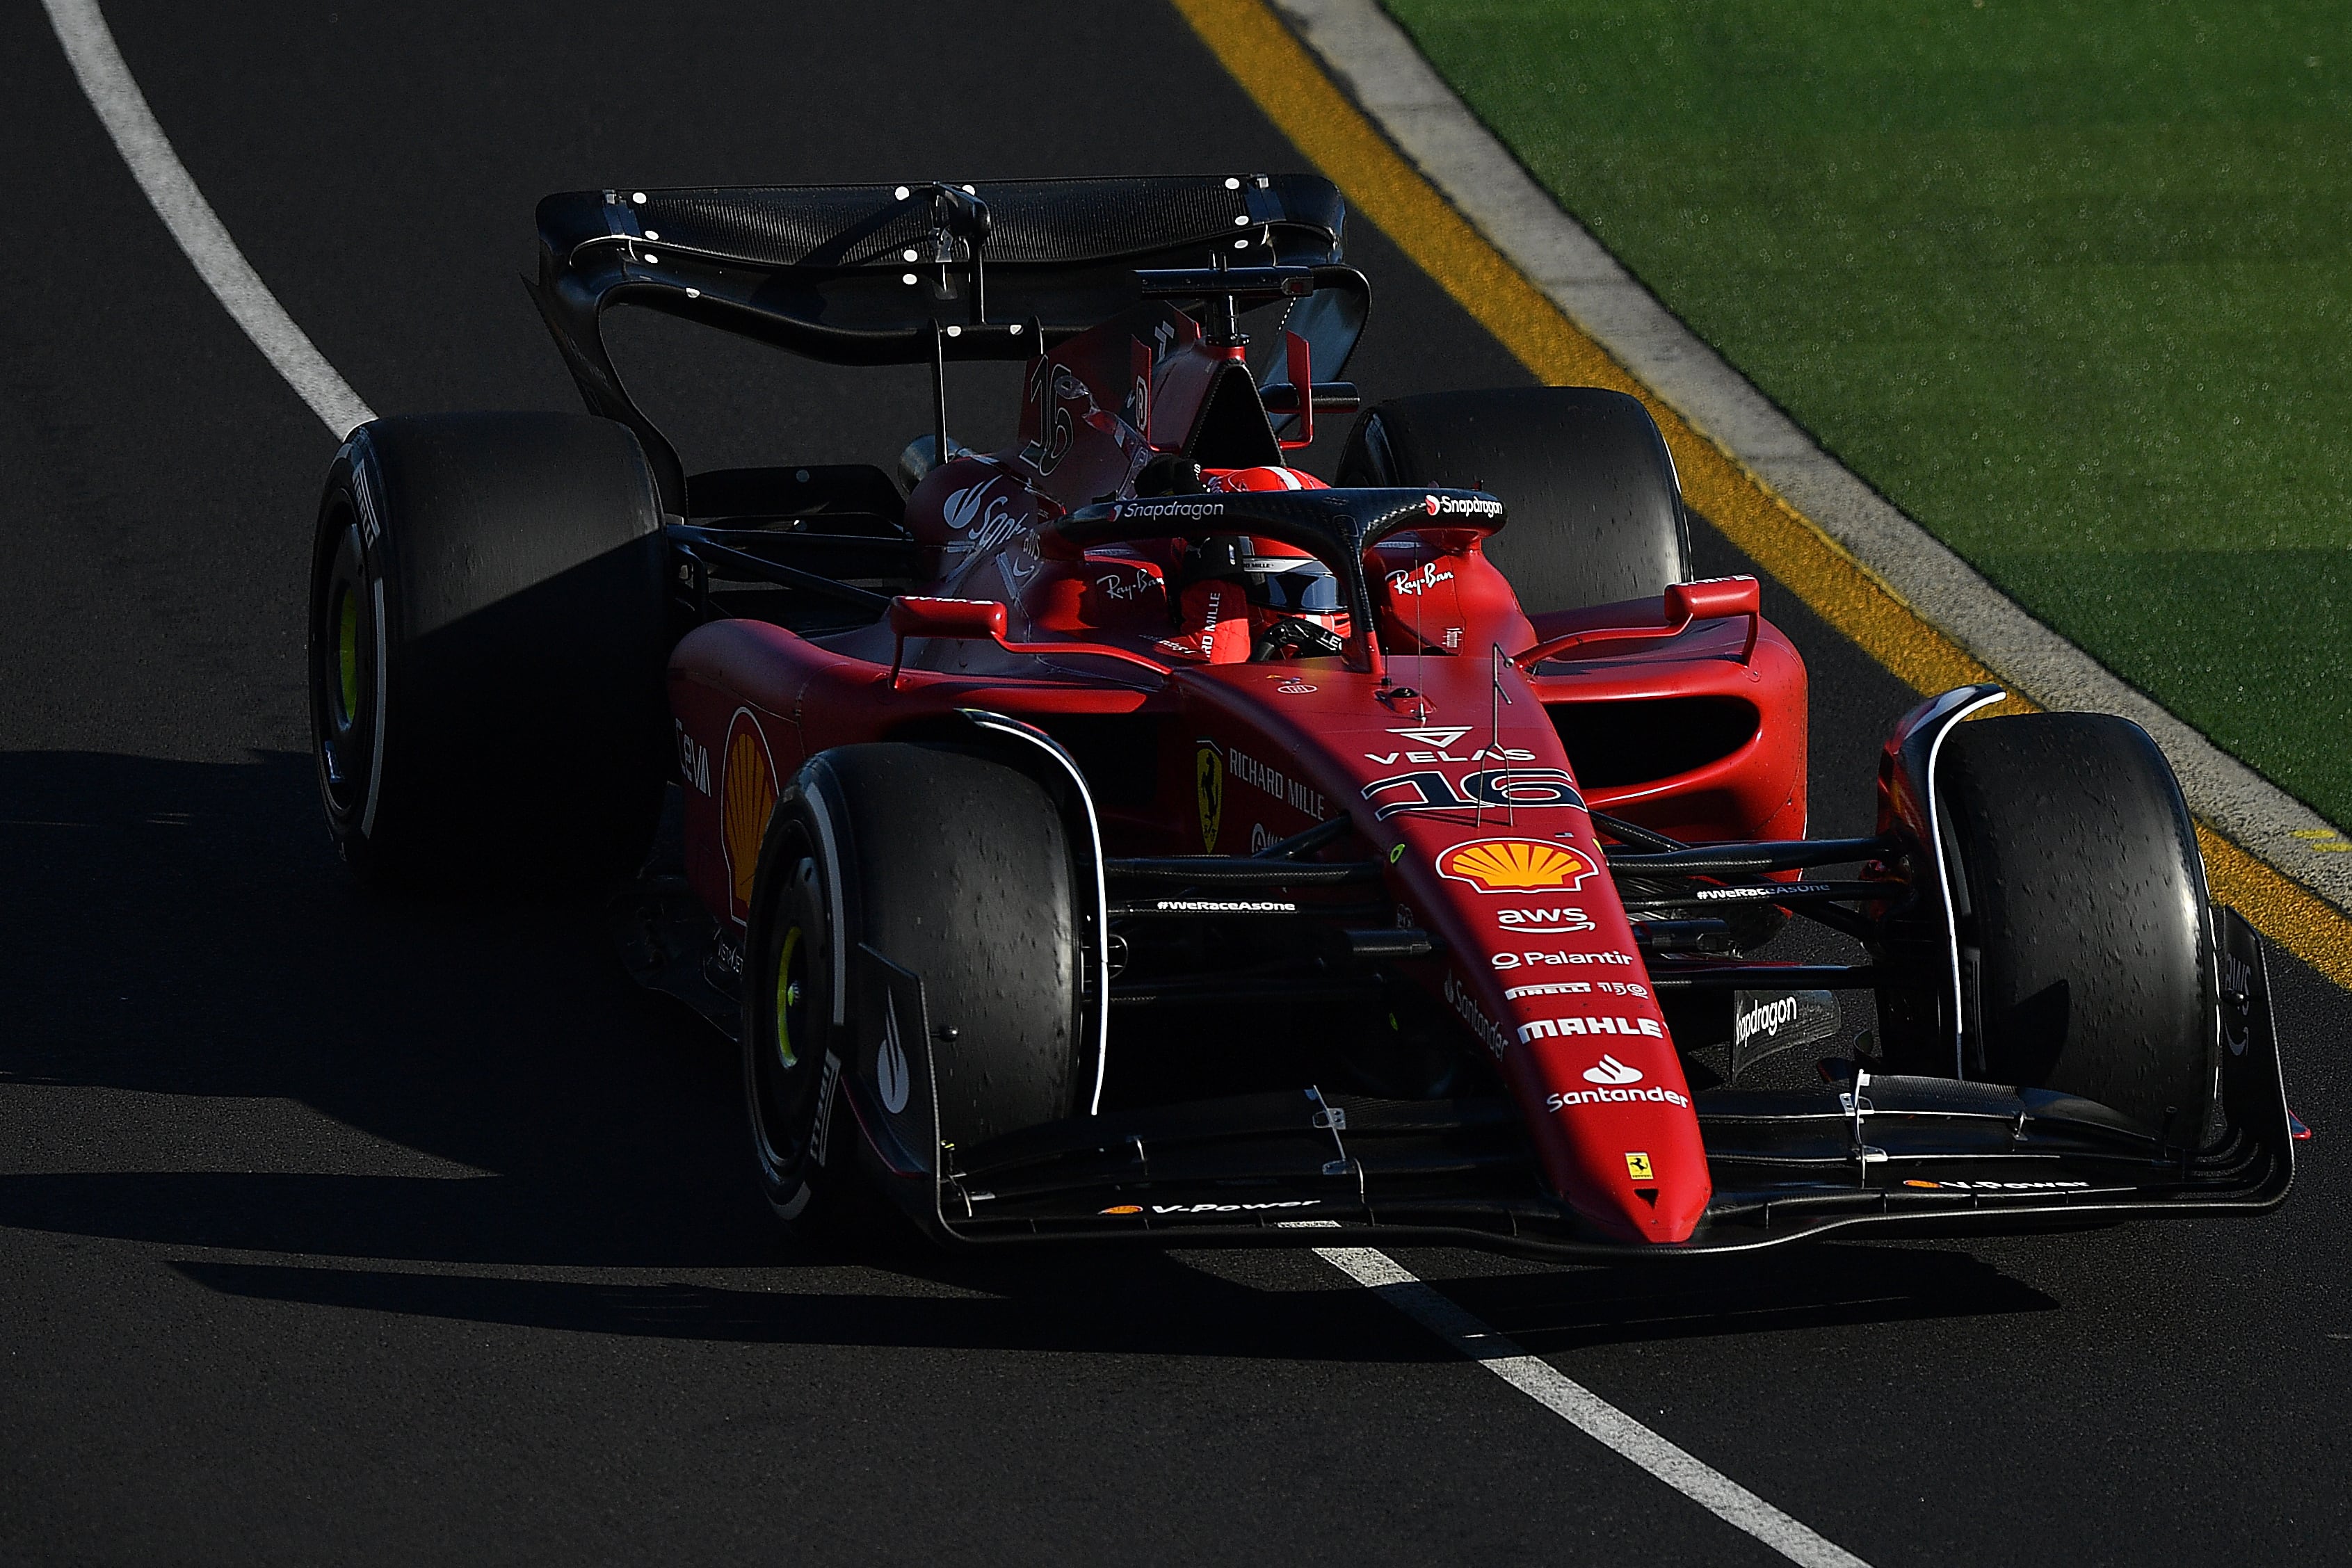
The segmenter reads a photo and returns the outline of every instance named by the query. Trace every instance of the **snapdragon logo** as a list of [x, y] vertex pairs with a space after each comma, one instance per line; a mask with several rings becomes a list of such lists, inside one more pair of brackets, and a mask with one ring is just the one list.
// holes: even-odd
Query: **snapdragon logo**
[[1736, 1015], [1734, 1046], [1744, 1047], [1753, 1035], [1760, 1031], [1769, 1036], [1796, 1020], [1799, 1009], [1797, 998], [1792, 995], [1775, 998]]
[[1424, 496], [1423, 508], [1430, 516], [1464, 515], [1491, 517], [1500, 516], [1504, 509], [1500, 501], [1481, 495], [1465, 497], [1428, 494]]
[[1113, 516], [1119, 520], [1198, 520], [1224, 515], [1226, 506], [1222, 501], [1190, 498], [1124, 502], [1115, 507]]

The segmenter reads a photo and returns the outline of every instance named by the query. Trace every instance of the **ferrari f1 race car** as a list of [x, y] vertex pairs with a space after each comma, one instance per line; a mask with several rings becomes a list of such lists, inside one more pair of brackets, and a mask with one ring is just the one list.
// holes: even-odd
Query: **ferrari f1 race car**
[[[1342, 260], [1343, 203], [1319, 178], [1246, 174], [992, 183], [581, 191], [541, 203], [535, 298], [590, 413], [391, 416], [360, 426], [333, 458], [316, 535], [310, 648], [318, 771], [333, 834], [361, 877], [404, 886], [610, 886], [625, 962], [740, 1040], [751, 1171], [783, 1221], [897, 1208], [940, 1242], [1422, 1240], [1569, 1258], [1700, 1254], [1848, 1231], [1936, 1237], [2268, 1210], [2287, 1193], [2294, 1157], [2261, 946], [2243, 919], [2210, 901], [2193, 826], [2164, 758], [2135, 725], [2084, 713], [1968, 717], [2001, 695], [1979, 685], [1923, 702], [1885, 741], [1870, 837], [1807, 838], [1807, 670], [1747, 578], [1691, 580], [1686, 513], [1666, 444], [1637, 400], [1584, 387], [1426, 393], [1364, 408], [1342, 375], [1370, 308], [1367, 279]], [[647, 308], [837, 365], [927, 369], [933, 416], [889, 471], [814, 458], [692, 474], [624, 387], [602, 321], [621, 305]], [[1023, 366], [1017, 438], [979, 453], [950, 435], [948, 366], [987, 360]], [[1356, 413], [1333, 486], [1289, 464], [1329, 415]], [[1822, 932], [1811, 961], [1756, 956], [1793, 918]]]

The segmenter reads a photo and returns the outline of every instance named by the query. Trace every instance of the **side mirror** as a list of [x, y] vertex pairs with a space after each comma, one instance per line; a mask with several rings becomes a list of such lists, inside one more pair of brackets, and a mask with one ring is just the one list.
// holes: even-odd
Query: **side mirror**
[[1003, 641], [1008, 626], [1007, 608], [1003, 602], [899, 595], [891, 599], [887, 617], [895, 640], [889, 685], [897, 689], [903, 664], [905, 643], [908, 637]]
[[1668, 625], [1684, 626], [1694, 621], [1760, 614], [1760, 590], [1757, 578], [1742, 576], [1669, 584], [1664, 591], [1662, 604]]
[[900, 641], [911, 636], [971, 640], [1003, 640], [1008, 627], [1007, 606], [1000, 601], [906, 596], [893, 597], [887, 613], [892, 631]]
[[1748, 636], [1739, 656], [1743, 664], [1751, 659], [1760, 630], [1760, 587], [1757, 579], [1744, 576], [1668, 584], [1662, 593], [1663, 625], [1627, 625], [1590, 627], [1550, 639], [1512, 657], [1523, 671], [1584, 643], [1679, 636], [1697, 621], [1745, 617], [1748, 620]]
[[1663, 591], [1662, 604], [1668, 622], [1678, 632], [1696, 621], [1745, 616], [1748, 622], [1747, 638], [1740, 655], [1741, 663], [1747, 664], [1752, 656], [1761, 626], [1759, 581], [1751, 576], [1738, 576], [1671, 584]]

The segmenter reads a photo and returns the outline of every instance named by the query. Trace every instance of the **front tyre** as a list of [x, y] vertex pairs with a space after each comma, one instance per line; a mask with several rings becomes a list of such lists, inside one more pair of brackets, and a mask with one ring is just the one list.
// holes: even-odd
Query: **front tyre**
[[2147, 733], [2126, 719], [2092, 713], [2043, 713], [1982, 719], [1956, 727], [1943, 744], [1937, 797], [1947, 852], [1958, 861], [1952, 891], [1960, 950], [1968, 1076], [2078, 1094], [2131, 1117], [2175, 1149], [2200, 1145], [2219, 1068], [2218, 988], [2212, 919], [2194, 826], [2169, 766]]
[[886, 1000], [862, 979], [865, 948], [919, 975], [933, 1036], [922, 1044], [935, 1089], [940, 1138], [961, 1147], [1074, 1113], [1080, 1104], [1085, 893], [1066, 822], [1046, 789], [1025, 773], [987, 757], [943, 746], [887, 743], [835, 747], [811, 760], [780, 798], [765, 835], [753, 888], [743, 984], [743, 1083], [762, 1194], [781, 1220], [852, 1228], [872, 1197], [851, 1094], [916, 1068], [911, 1053], [883, 1062]]

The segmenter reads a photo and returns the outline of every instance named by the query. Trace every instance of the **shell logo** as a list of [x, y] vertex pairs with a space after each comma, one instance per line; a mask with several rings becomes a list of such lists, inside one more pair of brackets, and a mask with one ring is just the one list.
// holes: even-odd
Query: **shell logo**
[[1098, 1211], [1101, 1216], [1129, 1216], [1143, 1213], [1139, 1205], [1118, 1205]]
[[1592, 863], [1577, 852], [1551, 841], [1508, 838], [1473, 841], [1454, 846], [1439, 856], [1436, 865], [1442, 876], [1471, 884], [1486, 894], [1576, 891], [1593, 872]]
[[747, 923], [760, 850], [778, 794], [772, 756], [758, 723], [748, 708], [739, 708], [731, 718], [723, 750], [723, 769], [720, 791], [720, 846], [730, 881], [731, 915], [738, 923]]

